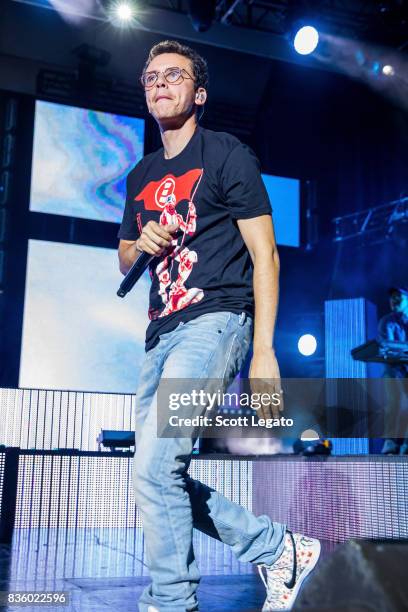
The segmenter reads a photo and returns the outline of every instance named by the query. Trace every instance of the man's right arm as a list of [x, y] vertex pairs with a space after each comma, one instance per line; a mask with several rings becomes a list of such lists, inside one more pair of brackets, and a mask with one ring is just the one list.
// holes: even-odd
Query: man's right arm
[[144, 252], [154, 256], [159, 256], [163, 253], [165, 249], [169, 247], [173, 238], [171, 234], [178, 229], [178, 225], [174, 224], [163, 226], [154, 221], [149, 221], [143, 228], [140, 237], [136, 240], [132, 241], [128, 240], [120, 239], [119, 247], [118, 251], [120, 272], [124, 275], [128, 272], [141, 253]]
[[138, 258], [141, 253], [137, 246], [138, 240], [134, 241], [125, 240], [121, 239], [119, 245], [118, 251], [119, 263], [120, 272], [124, 275], [129, 271], [133, 264]]

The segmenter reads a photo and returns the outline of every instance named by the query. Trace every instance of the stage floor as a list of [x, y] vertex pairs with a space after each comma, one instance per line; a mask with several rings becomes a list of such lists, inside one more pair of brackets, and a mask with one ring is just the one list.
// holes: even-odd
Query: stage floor
[[[0, 591], [22, 591], [31, 592], [68, 591], [70, 599], [69, 606], [46, 606], [48, 610], [62, 610], [90, 612], [112, 611], [137, 612], [137, 601], [142, 590], [149, 581], [144, 555], [143, 536], [141, 529], [52, 529], [17, 529], [11, 545], [0, 545]], [[265, 595], [265, 590], [254, 566], [237, 562], [230, 549], [219, 542], [199, 533], [195, 533], [194, 546], [198, 564], [203, 577], [198, 592], [200, 608], [203, 612], [257, 612], [261, 609]], [[333, 552], [337, 545], [332, 542], [322, 542], [323, 550], [320, 564]], [[39, 606], [26, 605], [23, 610], [38, 612]], [[21, 610], [22, 606], [7, 606], [7, 612]]]

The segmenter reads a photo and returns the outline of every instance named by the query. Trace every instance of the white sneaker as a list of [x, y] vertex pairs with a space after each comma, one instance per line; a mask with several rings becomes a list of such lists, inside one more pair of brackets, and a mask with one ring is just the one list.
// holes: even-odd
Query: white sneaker
[[282, 610], [291, 610], [303, 582], [315, 566], [319, 558], [321, 548], [319, 540], [307, 537], [300, 534], [293, 534], [288, 530], [285, 535], [285, 544], [281, 555], [272, 566], [259, 565], [258, 570], [267, 591], [267, 596], [261, 612], [268, 612]]

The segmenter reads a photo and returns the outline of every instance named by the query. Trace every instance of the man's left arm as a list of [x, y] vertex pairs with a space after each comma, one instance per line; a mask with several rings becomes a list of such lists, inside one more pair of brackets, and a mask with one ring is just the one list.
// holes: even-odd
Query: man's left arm
[[[269, 393], [280, 393], [281, 389], [279, 368], [274, 349], [274, 332], [277, 313], [279, 292], [279, 259], [274, 232], [272, 219], [270, 215], [263, 215], [252, 218], [237, 220], [239, 229], [250, 254], [254, 266], [253, 279], [255, 310], [253, 352], [253, 356], [249, 375], [251, 379], [266, 379], [272, 386], [267, 385]], [[276, 417], [278, 411], [274, 411]]]

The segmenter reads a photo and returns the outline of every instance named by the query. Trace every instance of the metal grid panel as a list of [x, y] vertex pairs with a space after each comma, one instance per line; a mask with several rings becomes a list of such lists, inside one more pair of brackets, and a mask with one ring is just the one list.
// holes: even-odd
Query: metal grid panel
[[3, 487], [4, 479], [5, 461], [6, 455], [4, 452], [0, 452], [0, 511], [1, 509], [2, 501]]
[[276, 460], [272, 462], [262, 461], [254, 462], [253, 470], [254, 494], [253, 506], [256, 514], [265, 513], [271, 516], [274, 520], [288, 524], [293, 531], [320, 538], [338, 542], [343, 542], [350, 538], [408, 538], [408, 511], [406, 501], [408, 497], [408, 464], [403, 456], [378, 461], [368, 460], [333, 459], [325, 461], [301, 460]]
[[[22, 453], [20, 456], [16, 516], [16, 528], [61, 528], [65, 529], [88, 528], [119, 528], [142, 527], [138, 510], [135, 505], [131, 479], [132, 459], [128, 457], [119, 457], [106, 454], [102, 456], [30, 455]], [[200, 460], [191, 462], [190, 475], [215, 489], [230, 499], [244, 506], [250, 510], [252, 502], [252, 464], [247, 461], [221, 460]]]
[[[365, 378], [371, 375], [368, 364], [358, 361], [354, 361], [351, 355], [351, 349], [367, 341], [370, 337], [376, 336], [376, 308], [364, 298], [356, 298], [352, 299], [325, 301], [325, 346], [326, 378]], [[333, 454], [368, 454], [368, 440], [363, 438], [354, 438], [350, 439], [333, 439]]]
[[134, 430], [134, 416], [135, 396], [131, 395], [24, 389], [0, 389], [0, 410], [4, 419], [4, 427], [0, 431], [0, 444], [28, 449], [49, 450], [63, 448], [74, 448], [86, 451], [97, 451], [96, 439], [101, 429]]
[[191, 477], [202, 482], [218, 491], [232, 501], [241, 505], [252, 511], [252, 462], [248, 461], [230, 460], [205, 460], [193, 460], [190, 466], [189, 473]]
[[366, 301], [363, 297], [353, 299], [325, 301], [326, 376], [328, 378], [365, 378], [367, 374], [367, 363], [352, 360], [351, 352], [352, 348], [367, 341]]
[[16, 516], [16, 528], [36, 528], [41, 527], [58, 528], [131, 527], [141, 527], [140, 519], [135, 507], [130, 475], [130, 459], [107, 455], [101, 456], [24, 455], [20, 454]]

